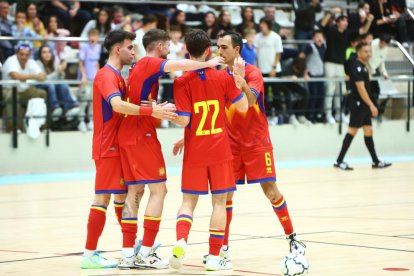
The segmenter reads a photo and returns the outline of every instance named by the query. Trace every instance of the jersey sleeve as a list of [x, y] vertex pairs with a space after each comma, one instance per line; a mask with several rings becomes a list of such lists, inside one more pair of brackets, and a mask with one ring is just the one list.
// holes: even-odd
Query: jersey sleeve
[[157, 58], [150, 58], [148, 64], [148, 69], [151, 70], [151, 75], [153, 74], [157, 74], [157, 73], [161, 75], [165, 74], [164, 67], [168, 60], [167, 59]]
[[110, 76], [104, 74], [100, 74], [94, 80], [97, 90], [109, 105], [111, 99], [116, 96], [122, 97], [122, 95], [118, 85], [118, 81], [116, 77]]
[[185, 80], [182, 78], [178, 78], [174, 80], [173, 89], [174, 100], [176, 107], [178, 116], [191, 116], [192, 107], [190, 95], [188, 92], [185, 84]]
[[258, 97], [260, 93], [263, 93], [263, 91], [261, 91], [263, 87], [263, 79], [262, 75], [259, 70], [249, 69], [247, 70], [250, 70], [246, 72], [246, 81], [251, 91], [255, 94], [256, 98]]
[[360, 81], [364, 81], [364, 67], [359, 64], [356, 62], [354, 62], [350, 70], [350, 77], [351, 81], [356, 82]]

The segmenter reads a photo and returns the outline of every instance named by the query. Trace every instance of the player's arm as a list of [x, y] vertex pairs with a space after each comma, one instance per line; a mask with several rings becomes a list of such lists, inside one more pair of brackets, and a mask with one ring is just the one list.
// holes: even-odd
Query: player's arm
[[177, 118], [177, 114], [175, 113], [176, 109], [175, 110], [175, 105], [171, 104], [164, 103], [156, 105], [152, 107], [146, 106], [139, 106], [122, 100], [121, 97], [116, 95], [110, 99], [110, 103], [114, 111], [122, 114], [131, 115], [151, 116], [156, 118], [168, 120], [173, 120]]
[[185, 127], [189, 124], [190, 120], [190, 115], [186, 114], [187, 115], [181, 115], [184, 113], [180, 112], [176, 112], [178, 113], [177, 119], [176, 117], [174, 120], [171, 121], [183, 127]]
[[214, 58], [209, 60], [205, 62], [200, 62], [192, 60], [187, 59], [175, 60], [167, 60], [164, 66], [164, 72], [185, 71], [190, 71], [205, 68], [211, 67], [215, 67], [223, 63], [223, 59], [220, 57], [216, 57]]
[[242, 92], [239, 97], [232, 101], [232, 103], [236, 108], [239, 112], [245, 112], [247, 111], [249, 107], [248, 100], [246, 94], [247, 93]]
[[173, 148], [173, 154], [175, 157], [178, 153], [179, 156], [182, 152], [184, 147], [184, 137], [181, 138], [177, 141], [174, 143]]
[[374, 104], [371, 100], [365, 87], [364, 81], [356, 81], [355, 84], [359, 94], [364, 102], [368, 105], [372, 113], [372, 116], [376, 117], [378, 115], [378, 111]]

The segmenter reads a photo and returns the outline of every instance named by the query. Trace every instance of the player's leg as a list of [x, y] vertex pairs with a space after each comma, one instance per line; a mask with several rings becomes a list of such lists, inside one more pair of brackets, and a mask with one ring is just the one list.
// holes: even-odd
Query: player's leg
[[368, 124], [367, 125], [363, 125], [364, 139], [365, 144], [371, 156], [372, 160], [372, 168], [385, 168], [390, 166], [393, 164], [384, 161], [380, 161], [377, 156], [373, 139], [373, 130], [372, 125]]
[[[343, 170], [353, 170], [353, 168], [349, 166], [345, 161], [344, 163], [344, 158], [353, 140], [353, 139], [357, 133], [358, 129], [357, 127], [353, 127], [349, 126], [348, 131], [343, 140], [340, 152], [337, 158], [336, 163], [334, 163], [334, 167], [339, 168]], [[352, 112], [351, 114], [351, 121], [352, 119]]]
[[114, 208], [117, 219], [120, 226], [121, 226], [122, 215], [122, 211], [125, 203], [126, 195], [127, 194], [114, 194]]
[[176, 243], [173, 249], [173, 253], [169, 263], [171, 267], [176, 269], [180, 268], [186, 252], [189, 233], [192, 225], [193, 219], [193, 213], [198, 201], [199, 195], [195, 194], [183, 193], [183, 199], [182, 204], [179, 210], [177, 215], [176, 232]]

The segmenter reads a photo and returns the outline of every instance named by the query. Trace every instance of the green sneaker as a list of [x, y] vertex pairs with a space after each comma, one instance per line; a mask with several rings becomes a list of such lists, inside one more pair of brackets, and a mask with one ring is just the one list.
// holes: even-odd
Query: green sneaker
[[116, 268], [118, 264], [116, 261], [109, 260], [102, 256], [97, 252], [95, 252], [95, 254], [91, 257], [82, 257], [80, 268], [81, 266], [81, 269], [93, 269], [112, 268]]

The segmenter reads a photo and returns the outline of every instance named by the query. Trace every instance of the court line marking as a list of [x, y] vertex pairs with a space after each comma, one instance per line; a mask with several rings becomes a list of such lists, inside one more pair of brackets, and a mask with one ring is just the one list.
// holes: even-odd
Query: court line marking
[[[93, 180], [95, 176], [95, 171], [76, 171], [74, 172], [65, 172], [43, 173], [9, 175], [0, 176], [0, 186], [5, 185], [12, 185], [35, 184], [50, 182], [61, 182], [74, 181]], [[284, 169], [301, 168], [328, 167], [331, 167], [335, 160], [327, 159], [311, 159], [307, 160], [296, 160], [276, 161], [276, 167]], [[384, 156], [385, 160], [396, 163], [410, 162], [414, 161], [414, 155], [396, 155], [392, 156]], [[359, 158], [348, 158], [347, 162], [355, 165], [364, 164], [371, 164], [371, 159], [367, 157], [361, 157]], [[167, 166], [167, 175], [181, 175], [181, 166]]]

